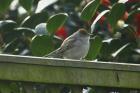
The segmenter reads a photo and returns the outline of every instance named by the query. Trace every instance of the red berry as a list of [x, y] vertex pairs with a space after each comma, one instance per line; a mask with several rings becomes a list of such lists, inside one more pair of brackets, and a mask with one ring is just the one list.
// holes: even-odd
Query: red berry
[[55, 35], [56, 35], [61, 38], [64, 39], [68, 36], [66, 35], [68, 35], [65, 27], [62, 27], [56, 31]]

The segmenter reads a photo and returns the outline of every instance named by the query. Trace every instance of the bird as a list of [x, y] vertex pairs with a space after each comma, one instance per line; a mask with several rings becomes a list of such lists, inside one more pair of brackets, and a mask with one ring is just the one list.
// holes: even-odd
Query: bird
[[89, 50], [90, 44], [89, 39], [90, 41], [90, 33], [87, 32], [89, 31], [85, 30], [87, 29], [81, 28], [79, 30], [75, 32], [64, 40], [60, 47], [47, 55], [46, 56], [46, 57], [51, 58], [56, 58], [71, 59], [75, 59], [79, 60], [85, 58], [85, 57], [87, 54]]

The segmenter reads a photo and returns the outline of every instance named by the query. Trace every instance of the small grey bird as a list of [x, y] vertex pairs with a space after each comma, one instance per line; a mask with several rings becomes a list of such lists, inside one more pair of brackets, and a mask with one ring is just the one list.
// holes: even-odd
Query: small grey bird
[[89, 49], [90, 43], [89, 44], [90, 35], [87, 30], [86, 30], [82, 28], [83, 29], [80, 29], [74, 33], [70, 36], [65, 39], [61, 45], [60, 48], [59, 48], [52, 52], [47, 55], [46, 57], [59, 58], [74, 59], [80, 59], [84, 58], [87, 54]]

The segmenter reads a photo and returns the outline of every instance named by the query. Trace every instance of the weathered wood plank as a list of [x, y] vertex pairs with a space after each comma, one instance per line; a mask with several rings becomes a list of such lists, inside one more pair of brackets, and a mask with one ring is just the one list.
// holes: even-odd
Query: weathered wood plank
[[54, 67], [59, 66], [70, 67], [89, 68], [104, 69], [124, 70], [126, 70], [129, 71], [127, 70], [134, 71], [140, 71], [140, 64], [123, 63], [111, 62], [98, 62], [100, 61], [96, 62], [93, 61], [79, 60], [64, 59], [52, 58], [40, 57], [30, 56], [26, 56], [12, 55], [4, 54], [0, 54], [0, 62], [15, 63], [20, 64], [18, 63], [31, 64], [45, 65], [52, 66], [56, 66]]
[[1, 53], [0, 58], [0, 79], [3, 80], [10, 80], [21, 81], [38, 82], [42, 83], [61, 84], [80, 85], [102, 86], [109, 87], [113, 87], [132, 88], [136, 88], [140, 89], [140, 65], [136, 64], [119, 63], [105, 62], [93, 62], [85, 61], [71, 60], [55, 59], [51, 59], [39, 57], [28, 57], [22, 56], [6, 55], [2, 55]]

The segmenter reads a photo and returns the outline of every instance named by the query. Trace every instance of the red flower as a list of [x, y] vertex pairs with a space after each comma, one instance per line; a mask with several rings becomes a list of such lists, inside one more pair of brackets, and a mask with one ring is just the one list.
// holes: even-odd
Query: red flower
[[63, 39], [65, 39], [67, 36], [68, 35], [65, 27], [62, 27], [56, 31], [55, 35]]
[[139, 37], [140, 37], [140, 27], [137, 27], [137, 29], [136, 36]]
[[103, 23], [106, 19], [106, 17], [104, 16], [102, 16], [99, 21], [100, 24], [104, 24]]
[[102, 5], [106, 6], [110, 5], [110, 1], [108, 0], [102, 0], [101, 3]]
[[[103, 24], [103, 22], [107, 19], [105, 18], [107, 17], [103, 16], [99, 19], [99, 23], [102, 24]], [[94, 18], [95, 21], [96, 17], [99, 17], [97, 16], [101, 13], [97, 12]]]
[[137, 13], [134, 17], [134, 21], [137, 26], [140, 26], [140, 12], [138, 15]]
[[134, 18], [134, 23], [136, 26], [137, 34], [136, 34], [139, 38], [140, 36], [140, 14], [136, 14]]

